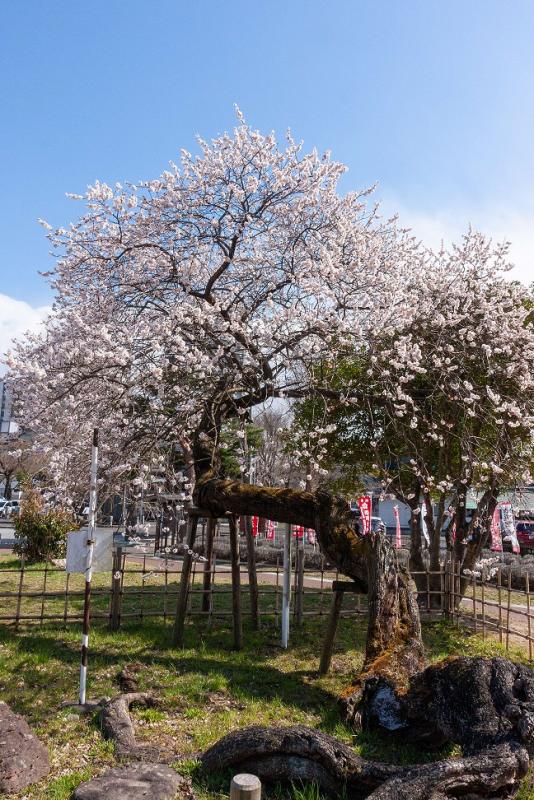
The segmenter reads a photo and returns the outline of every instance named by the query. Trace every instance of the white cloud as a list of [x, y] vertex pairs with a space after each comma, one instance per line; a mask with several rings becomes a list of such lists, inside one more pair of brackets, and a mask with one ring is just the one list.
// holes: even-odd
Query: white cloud
[[0, 293], [0, 372], [5, 371], [4, 357], [6, 352], [12, 344], [13, 339], [20, 336], [29, 330], [35, 331], [51, 310], [50, 306], [33, 307], [25, 301], [17, 300], [7, 295]]
[[528, 284], [534, 281], [534, 214], [522, 213], [514, 214], [508, 211], [488, 210], [429, 213], [405, 207], [388, 198], [382, 204], [384, 215], [398, 213], [401, 224], [412, 229], [415, 236], [425, 244], [433, 248], [438, 248], [442, 241], [446, 247], [454, 241], [458, 243], [470, 224], [478, 230], [490, 236], [495, 242], [510, 241], [510, 261], [514, 263], [514, 269], [509, 273], [510, 277]]

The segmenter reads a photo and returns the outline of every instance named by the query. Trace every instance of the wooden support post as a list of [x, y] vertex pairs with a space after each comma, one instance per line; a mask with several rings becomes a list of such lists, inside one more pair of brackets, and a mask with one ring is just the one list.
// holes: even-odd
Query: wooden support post
[[305, 561], [304, 540], [304, 533], [301, 538], [297, 538], [296, 563], [296, 596], [295, 600], [296, 612], [296, 620], [298, 627], [302, 626], [304, 605], [304, 565]]
[[241, 599], [240, 565], [239, 542], [239, 535], [238, 518], [233, 515], [229, 517], [230, 551], [231, 559], [232, 593], [233, 628], [234, 638], [234, 647], [237, 651], [242, 649], [242, 622]]
[[340, 614], [343, 597], [343, 590], [338, 590], [333, 593], [332, 603], [321, 657], [319, 670], [320, 674], [327, 674], [330, 666], [338, 622]]
[[260, 626], [259, 619], [258, 600], [259, 596], [258, 587], [256, 559], [255, 542], [252, 529], [252, 518], [246, 515], [244, 522], [247, 550], [247, 564], [249, 584], [250, 608], [252, 625], [255, 630], [258, 630]]
[[48, 562], [45, 563], [45, 568], [43, 582], [42, 598], [41, 607], [41, 614], [40, 623], [42, 626], [44, 614], [45, 600], [47, 581], [48, 566]]
[[193, 558], [190, 552], [194, 544], [196, 533], [198, 519], [196, 515], [190, 515], [188, 519], [187, 545], [187, 549], [184, 554], [180, 579], [172, 642], [175, 647], [183, 647], [185, 622], [189, 589], [189, 582]]
[[120, 622], [122, 599], [121, 582], [122, 568], [122, 548], [118, 546], [113, 558], [111, 592], [110, 615], [109, 629], [113, 632], [119, 630]]
[[207, 523], [205, 551], [204, 554], [206, 558], [204, 564], [203, 583], [202, 612], [209, 614], [211, 610], [212, 590], [211, 592], [212, 580], [213, 556], [216, 521], [214, 518], [209, 518]]

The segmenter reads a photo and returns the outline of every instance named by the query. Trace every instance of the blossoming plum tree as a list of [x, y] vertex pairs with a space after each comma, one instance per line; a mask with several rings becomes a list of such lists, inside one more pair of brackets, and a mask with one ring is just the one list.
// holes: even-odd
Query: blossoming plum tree
[[[195, 468], [194, 498], [200, 507], [213, 514], [255, 515], [314, 528], [325, 554], [369, 594], [370, 622], [360, 697], [372, 704], [377, 675], [391, 687], [405, 686], [424, 663], [419, 618], [409, 574], [379, 534], [361, 536], [343, 500], [318, 487], [315, 491], [252, 485], [227, 478], [220, 473], [220, 436], [223, 425], [269, 399], [302, 399], [311, 395], [352, 408], [356, 403], [403, 404], [395, 386], [368, 378], [366, 386], [353, 382], [342, 385], [321, 373], [321, 364], [347, 354], [372, 350], [376, 332], [393, 346], [400, 330], [408, 331], [434, 259], [392, 220], [382, 221], [364, 192], [341, 195], [337, 184], [345, 168], [316, 152], [306, 154], [290, 135], [283, 149], [274, 138], [251, 129], [240, 116], [236, 130], [209, 143], [199, 140], [200, 156], [183, 152], [180, 165], [173, 164], [156, 180], [112, 187], [98, 182], [81, 198], [88, 208], [70, 228], [48, 231], [57, 259], [50, 279], [56, 292], [55, 312], [43, 332], [20, 343], [11, 359], [24, 419], [52, 449], [57, 449], [58, 474], [64, 477], [66, 493], [91, 427], [102, 430], [104, 470], [111, 476], [136, 471], [140, 480], [161, 466], [167, 444], [181, 441]], [[320, 475], [324, 436], [318, 431], [307, 457], [310, 468]], [[405, 366], [416, 373], [423, 368], [409, 339]], [[503, 781], [520, 772], [521, 760], [503, 766]], [[475, 385], [456, 390], [475, 392]], [[444, 325], [443, 346], [449, 329]]]

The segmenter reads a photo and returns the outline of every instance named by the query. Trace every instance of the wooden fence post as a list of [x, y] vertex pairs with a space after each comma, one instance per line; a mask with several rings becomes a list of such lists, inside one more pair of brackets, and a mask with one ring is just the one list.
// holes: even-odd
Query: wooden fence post
[[187, 607], [189, 588], [189, 582], [193, 558], [190, 552], [194, 545], [198, 520], [197, 516], [190, 513], [188, 520], [188, 529], [186, 543], [187, 548], [185, 551], [182, 566], [175, 618], [172, 643], [176, 647], [183, 647], [185, 622]]
[[17, 605], [16, 610], [15, 629], [18, 630], [20, 616], [21, 606], [22, 591], [24, 578], [25, 562], [25, 557], [23, 553], [21, 556], [21, 566], [18, 590]]

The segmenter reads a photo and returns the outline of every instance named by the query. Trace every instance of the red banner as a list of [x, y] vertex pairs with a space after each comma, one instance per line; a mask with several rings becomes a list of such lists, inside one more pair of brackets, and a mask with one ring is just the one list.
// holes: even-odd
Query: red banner
[[297, 538], [298, 539], [303, 539], [304, 535], [304, 526], [293, 526], [293, 536]]
[[362, 523], [362, 530], [363, 534], [369, 533], [371, 529], [372, 503], [371, 497], [366, 495], [361, 497], [357, 500], [361, 515]]
[[269, 540], [274, 540], [275, 538], [275, 525], [274, 521], [270, 520], [266, 520], [266, 539]]
[[252, 534], [255, 539], [258, 535], [258, 531], [259, 519], [257, 516], [253, 516], [252, 519]]
[[395, 518], [396, 526], [396, 530], [395, 545], [396, 549], [400, 549], [402, 545], [401, 536], [401, 530], [400, 519], [399, 508], [396, 504], [393, 508]]

